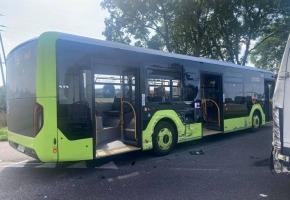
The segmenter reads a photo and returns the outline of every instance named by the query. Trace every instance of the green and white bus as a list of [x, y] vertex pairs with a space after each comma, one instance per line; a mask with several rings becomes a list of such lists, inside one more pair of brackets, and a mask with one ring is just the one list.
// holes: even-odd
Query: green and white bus
[[7, 91], [8, 139], [11, 146], [21, 152], [38, 159], [43, 162], [56, 162], [86, 160], [91, 160], [106, 156], [137, 150], [152, 150], [158, 155], [167, 155], [177, 143], [196, 140], [208, 135], [223, 133], [228, 133], [244, 129], [257, 129], [271, 119], [271, 98], [274, 86], [274, 77], [272, 72], [209, 59], [186, 56], [110, 42], [54, 32], [46, 32], [35, 39], [25, 42], [11, 51], [7, 59]]

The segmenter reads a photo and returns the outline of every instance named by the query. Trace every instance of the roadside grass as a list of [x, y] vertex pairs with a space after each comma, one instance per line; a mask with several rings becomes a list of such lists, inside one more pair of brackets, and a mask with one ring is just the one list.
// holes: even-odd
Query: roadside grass
[[7, 127], [2, 127], [4, 128], [0, 128], [0, 141], [6, 141], [8, 137], [7, 138], [8, 132], [8, 131]]
[[6, 141], [7, 139], [8, 131], [7, 127], [7, 123], [6, 114], [5, 113], [0, 111], [0, 141]]

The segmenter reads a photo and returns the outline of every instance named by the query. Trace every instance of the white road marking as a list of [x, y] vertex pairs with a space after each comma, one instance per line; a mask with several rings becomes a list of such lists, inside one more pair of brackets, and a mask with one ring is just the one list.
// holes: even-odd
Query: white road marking
[[139, 172], [135, 172], [133, 173], [121, 176], [116, 177], [119, 179], [119, 180], [128, 178], [136, 176], [140, 174]]
[[220, 171], [220, 169], [214, 169], [200, 168], [168, 168], [172, 170], [188, 171]]
[[108, 182], [112, 182], [116, 179], [120, 180], [130, 178], [136, 176], [137, 176], [141, 173], [139, 172], [134, 172], [132, 173], [120, 176], [117, 176], [117, 178], [108, 178], [107, 180]]
[[98, 167], [94, 167], [97, 169], [118, 169], [118, 168], [114, 162], [112, 161], [110, 162], [105, 164]]
[[21, 166], [25, 166], [22, 164], [25, 163], [29, 161], [30, 160], [22, 160], [24, 161], [16, 162], [15, 162], [2, 166], [2, 168], [13, 167], [18, 167], [16, 166], [21, 164]]
[[34, 167], [36, 168], [55, 168], [56, 167], [56, 163], [44, 163], [44, 164]]
[[66, 168], [87, 168], [86, 164], [83, 160], [83, 162], [80, 162], [75, 164], [68, 167]]

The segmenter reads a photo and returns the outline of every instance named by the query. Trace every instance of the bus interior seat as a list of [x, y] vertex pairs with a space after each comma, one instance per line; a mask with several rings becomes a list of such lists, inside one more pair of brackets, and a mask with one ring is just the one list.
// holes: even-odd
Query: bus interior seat
[[152, 98], [152, 102], [162, 102], [162, 97], [160, 96], [153, 96]]
[[79, 124], [83, 124], [87, 125], [90, 120], [90, 109], [88, 103], [84, 101], [79, 101], [74, 103], [70, 105], [69, 104], [68, 110], [68, 114], [70, 123], [74, 125]]
[[116, 97], [115, 96], [111, 109], [112, 110], [104, 111], [105, 114], [109, 115], [118, 116], [120, 115], [121, 105], [121, 99]]
[[225, 103], [232, 103], [233, 102], [232, 98], [225, 98]]
[[245, 97], [241, 96], [236, 96], [235, 98], [235, 102], [239, 104], [241, 104], [245, 103]]
[[106, 127], [117, 127], [119, 126], [121, 109], [121, 99], [116, 97], [115, 97], [110, 110], [107, 110], [103, 111], [103, 126]]
[[150, 102], [162, 102], [162, 97], [160, 96], [156, 96], [151, 95], [147, 96], [147, 101]]
[[246, 103], [248, 104], [252, 104], [252, 97], [250, 96], [246, 96], [245, 99]]
[[150, 102], [152, 102], [152, 96], [150, 95], [147, 96], [147, 101]]

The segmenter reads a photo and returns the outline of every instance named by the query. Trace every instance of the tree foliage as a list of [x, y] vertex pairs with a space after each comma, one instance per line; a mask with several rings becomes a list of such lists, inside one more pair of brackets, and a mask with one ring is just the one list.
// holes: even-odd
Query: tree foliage
[[251, 53], [250, 59], [253, 64], [257, 67], [266, 69], [278, 72], [286, 44], [290, 29], [290, 1], [282, 0], [279, 8], [279, 12], [283, 14], [273, 23], [268, 26], [266, 30], [260, 38], [259, 38], [255, 47]]
[[284, 9], [286, 0], [121, 0], [103, 0], [101, 4], [103, 8], [109, 11], [110, 17], [105, 20], [106, 28], [103, 33], [108, 40], [120, 42], [183, 54], [207, 57], [244, 65], [246, 64], [251, 50], [258, 58], [265, 55], [258, 53], [262, 50], [264, 39], [267, 35], [272, 34], [274, 28], [286, 22], [289, 17], [289, 13]]

